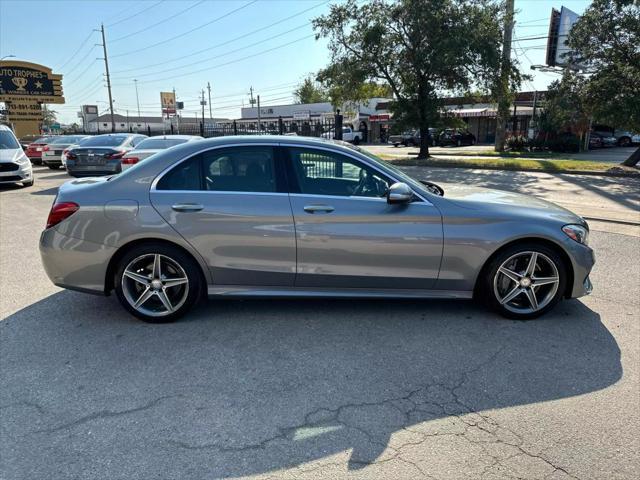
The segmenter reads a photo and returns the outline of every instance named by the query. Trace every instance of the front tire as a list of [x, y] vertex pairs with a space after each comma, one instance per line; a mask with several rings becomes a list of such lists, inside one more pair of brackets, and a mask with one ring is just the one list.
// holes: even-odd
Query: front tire
[[31, 180], [23, 182], [22, 183], [23, 187], [30, 187], [34, 185], [34, 180], [33, 175], [31, 179]]
[[567, 277], [567, 268], [561, 256], [554, 250], [542, 244], [530, 243], [522, 243], [506, 248], [494, 257], [483, 271], [479, 291], [482, 297], [493, 310], [510, 319], [525, 320], [537, 318], [550, 310], [561, 300], [566, 289]]
[[187, 313], [197, 302], [204, 286], [199, 266], [192, 257], [177, 248], [158, 243], [150, 243], [132, 248], [120, 260], [114, 281], [117, 297], [125, 309], [135, 316], [146, 322], [153, 323], [165, 323], [175, 321]]

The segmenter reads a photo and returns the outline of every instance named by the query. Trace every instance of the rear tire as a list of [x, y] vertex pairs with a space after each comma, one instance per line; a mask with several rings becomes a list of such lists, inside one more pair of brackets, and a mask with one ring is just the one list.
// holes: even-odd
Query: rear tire
[[118, 264], [114, 282], [116, 294], [123, 307], [133, 315], [148, 323], [166, 323], [175, 321], [187, 313], [198, 302], [205, 287], [199, 265], [192, 257], [179, 249], [162, 243], [148, 243], [133, 248], [124, 254]]
[[52, 164], [47, 164], [47, 167], [52, 170], [57, 170], [61, 166]]
[[[484, 268], [478, 281], [478, 292], [489, 307], [507, 318], [519, 320], [528, 320], [536, 318], [551, 310], [562, 298], [566, 289], [567, 279], [567, 268], [561, 256], [553, 249], [541, 244], [528, 242], [513, 245], [495, 255]], [[530, 261], [535, 254], [535, 262], [532, 270]]]

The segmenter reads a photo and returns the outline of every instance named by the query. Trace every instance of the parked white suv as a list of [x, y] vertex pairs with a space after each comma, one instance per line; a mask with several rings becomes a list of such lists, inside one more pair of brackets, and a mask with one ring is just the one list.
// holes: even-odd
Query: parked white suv
[[4, 125], [0, 125], [0, 184], [11, 183], [22, 183], [24, 187], [33, 186], [34, 180], [32, 166], [30, 161], [11, 129]]

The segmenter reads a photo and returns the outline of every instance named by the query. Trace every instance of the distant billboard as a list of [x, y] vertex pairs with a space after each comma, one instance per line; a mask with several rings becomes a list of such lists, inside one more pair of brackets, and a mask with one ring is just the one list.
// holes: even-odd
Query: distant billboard
[[578, 14], [563, 6], [560, 11], [552, 9], [549, 26], [546, 56], [546, 64], [553, 67], [557, 66], [562, 67], [568, 65], [570, 49], [567, 44], [568, 37], [572, 27], [577, 22], [580, 17]]

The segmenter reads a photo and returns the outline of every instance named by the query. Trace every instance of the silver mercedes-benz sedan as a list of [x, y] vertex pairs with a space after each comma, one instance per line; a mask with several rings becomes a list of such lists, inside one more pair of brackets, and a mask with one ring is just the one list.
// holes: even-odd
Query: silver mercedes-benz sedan
[[595, 257], [588, 245], [588, 226], [582, 218], [554, 204], [523, 195], [459, 185], [442, 186], [420, 182], [363, 150], [341, 142], [280, 136], [224, 137], [182, 144], [154, 155], [117, 176], [73, 180], [60, 186], [39, 245], [47, 274], [57, 286], [92, 293], [109, 294], [113, 289], [125, 309], [145, 321], [162, 322], [178, 319], [204, 295], [236, 297], [366, 297], [478, 299], [508, 318], [530, 319], [549, 311], [560, 299], [580, 297], [591, 292], [589, 276]]

